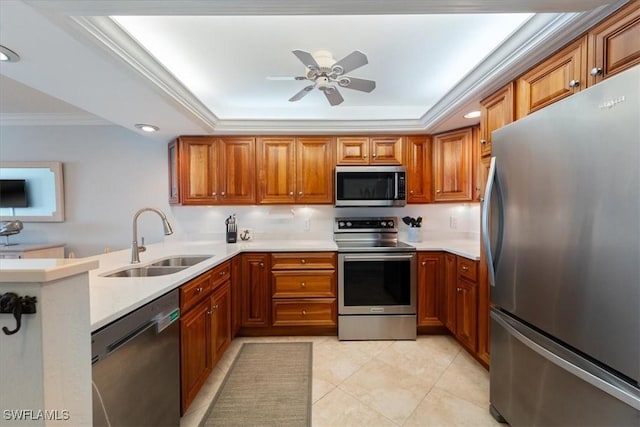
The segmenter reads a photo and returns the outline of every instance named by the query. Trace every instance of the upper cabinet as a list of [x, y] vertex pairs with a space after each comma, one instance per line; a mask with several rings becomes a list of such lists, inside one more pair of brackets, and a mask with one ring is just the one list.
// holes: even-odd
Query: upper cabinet
[[[195, 136], [193, 137], [180, 137], [177, 141], [179, 166], [170, 172], [176, 174], [180, 184], [180, 201], [184, 205], [237, 204], [255, 204], [255, 179], [253, 173], [255, 166], [255, 137], [226, 137], [222, 138], [206, 136]], [[173, 183], [176, 179], [170, 175], [170, 201], [178, 199], [174, 196]], [[172, 154], [170, 145], [169, 158], [171, 163]]]
[[433, 176], [432, 171], [433, 158], [432, 153], [432, 138], [427, 135], [406, 136], [405, 144], [406, 148], [405, 153], [405, 163], [407, 170], [407, 203], [430, 203], [432, 200], [432, 180]]
[[341, 136], [336, 138], [337, 154], [337, 165], [401, 165], [403, 162], [403, 138], [400, 136]]
[[522, 76], [517, 81], [517, 118], [521, 118], [533, 112], [569, 96], [585, 87], [587, 82], [587, 36], [578, 39], [542, 62]]
[[258, 203], [267, 204], [290, 204], [294, 203], [317, 204], [328, 204], [333, 203], [333, 184], [334, 146], [332, 137], [263, 137], [258, 139], [257, 169], [258, 173]]
[[480, 153], [482, 157], [491, 155], [492, 147], [491, 133], [496, 130], [510, 123], [514, 120], [514, 90], [515, 84], [511, 82], [495, 93], [481, 101], [480, 140]]
[[439, 202], [458, 201], [472, 201], [473, 197], [474, 159], [474, 136], [477, 132], [476, 128], [465, 128], [459, 130], [448, 132], [434, 136], [433, 143], [433, 160], [434, 196], [433, 201]]
[[589, 49], [588, 53], [589, 85], [592, 85], [640, 63], [640, 2], [632, 1], [613, 15], [596, 26], [589, 33]]

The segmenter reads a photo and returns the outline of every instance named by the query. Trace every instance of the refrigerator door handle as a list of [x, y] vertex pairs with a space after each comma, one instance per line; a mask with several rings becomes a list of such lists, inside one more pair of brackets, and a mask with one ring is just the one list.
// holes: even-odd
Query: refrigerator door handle
[[[527, 328], [496, 310], [492, 309], [490, 314], [492, 319], [509, 332], [509, 334], [536, 353], [550, 362], [633, 408], [640, 411], [640, 391], [624, 383], [606, 371], [571, 353], [531, 329]], [[541, 344], [547, 344], [548, 348]]]
[[[492, 287], [495, 287], [495, 268], [499, 251], [497, 249], [495, 260], [491, 248], [490, 234], [489, 227], [489, 214], [494, 188], [494, 184], [498, 192], [497, 196], [500, 197], [500, 187], [497, 181], [496, 170], [496, 157], [491, 158], [487, 182], [485, 189], [484, 199], [482, 203], [481, 218], [482, 240], [485, 250], [488, 269], [489, 282]], [[500, 242], [502, 224], [494, 224], [499, 230], [498, 239]], [[498, 209], [502, 210], [502, 204], [499, 199]], [[500, 222], [503, 217], [502, 212], [500, 212]]]

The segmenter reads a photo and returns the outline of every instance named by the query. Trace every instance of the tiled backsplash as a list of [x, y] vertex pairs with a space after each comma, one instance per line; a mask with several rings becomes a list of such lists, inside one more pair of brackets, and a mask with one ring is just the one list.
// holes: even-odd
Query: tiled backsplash
[[224, 221], [229, 215], [236, 214], [239, 230], [247, 228], [252, 230], [253, 239], [300, 239], [304, 240], [331, 239], [335, 217], [359, 216], [397, 216], [399, 220], [399, 228], [401, 237], [406, 234], [408, 227], [399, 219], [405, 216], [417, 217], [423, 216], [422, 232], [430, 235], [465, 236], [479, 233], [480, 207], [479, 203], [465, 203], [463, 204], [443, 204], [411, 205], [401, 208], [336, 208], [332, 206], [316, 205], [304, 206], [294, 205], [272, 206], [244, 206], [172, 207], [175, 235], [166, 239], [213, 240], [222, 240], [225, 228]]

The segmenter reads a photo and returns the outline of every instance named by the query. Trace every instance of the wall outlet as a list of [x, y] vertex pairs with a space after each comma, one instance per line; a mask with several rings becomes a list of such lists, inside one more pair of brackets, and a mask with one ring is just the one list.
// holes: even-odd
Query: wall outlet
[[304, 231], [310, 231], [310, 218], [305, 218], [304, 221]]
[[253, 230], [249, 228], [241, 228], [239, 231], [239, 237], [240, 241], [248, 241], [253, 239]]
[[450, 228], [453, 229], [457, 229], [457, 217], [453, 216], [450, 216]]

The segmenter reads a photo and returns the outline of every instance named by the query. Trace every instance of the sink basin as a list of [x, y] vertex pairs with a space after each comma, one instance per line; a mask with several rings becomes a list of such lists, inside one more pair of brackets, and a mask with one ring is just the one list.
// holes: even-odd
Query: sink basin
[[211, 258], [208, 254], [207, 256], [181, 256], [171, 257], [153, 262], [149, 266], [172, 266], [189, 267]]
[[187, 268], [189, 266], [161, 266], [147, 265], [149, 266], [133, 267], [121, 270], [108, 274], [104, 275], [104, 277], [150, 277], [167, 275], [179, 272]]

